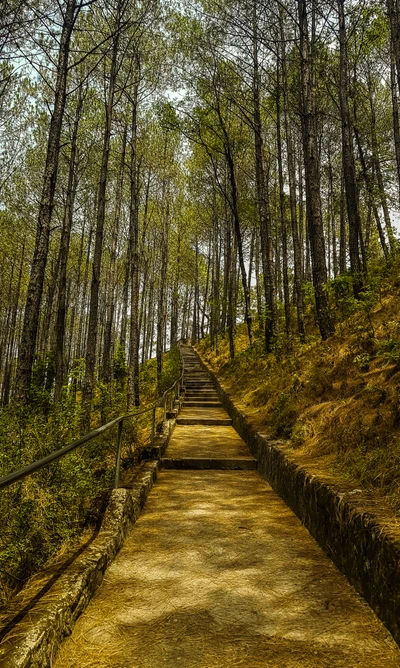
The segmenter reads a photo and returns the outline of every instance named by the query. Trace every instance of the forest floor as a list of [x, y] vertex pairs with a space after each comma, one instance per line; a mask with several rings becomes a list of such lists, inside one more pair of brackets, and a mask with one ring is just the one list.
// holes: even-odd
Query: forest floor
[[[273, 353], [265, 354], [262, 342], [262, 333], [255, 322], [255, 341], [250, 348], [245, 325], [238, 326], [235, 338], [236, 352], [234, 361], [230, 359], [228, 337], [221, 337], [212, 350], [208, 336], [196, 348], [224, 384], [232, 399], [238, 403], [258, 429], [272, 439], [285, 439], [299, 458], [313, 462], [314, 466], [384, 499], [396, 515], [400, 509], [400, 267], [398, 263], [372, 278], [360, 303], [347, 294], [340, 294], [341, 285], [336, 286], [336, 303], [333, 310], [336, 320], [336, 334], [326, 341], [321, 341], [316, 331], [310, 325], [307, 343], [301, 344], [296, 340], [278, 345]], [[308, 306], [310, 323], [312, 314]]]

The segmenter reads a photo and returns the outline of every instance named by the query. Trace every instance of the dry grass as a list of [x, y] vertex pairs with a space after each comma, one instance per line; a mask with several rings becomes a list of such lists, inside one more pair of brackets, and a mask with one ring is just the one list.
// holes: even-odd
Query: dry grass
[[210, 349], [207, 339], [199, 344], [199, 351], [228, 386], [231, 393], [270, 438], [290, 439], [293, 448], [316, 457], [327, 456], [336, 473], [365, 488], [379, 490], [398, 511], [400, 507], [400, 297], [399, 282], [396, 266], [382, 285], [373, 305], [369, 308], [353, 309], [352, 313], [337, 323], [337, 333], [326, 342], [321, 342], [313, 330], [306, 345], [293, 341], [290, 348], [283, 348], [268, 356], [263, 353], [261, 336], [250, 351], [244, 326], [238, 327], [236, 341], [236, 360], [230, 362], [228, 342], [224, 339], [220, 341], [218, 354]]

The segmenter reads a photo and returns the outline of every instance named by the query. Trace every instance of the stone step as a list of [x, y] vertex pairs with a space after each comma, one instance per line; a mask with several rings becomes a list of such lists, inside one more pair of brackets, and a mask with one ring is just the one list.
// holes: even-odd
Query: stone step
[[190, 400], [185, 399], [184, 401], [184, 405], [186, 406], [201, 407], [206, 407], [204, 408], [211, 407], [220, 407], [223, 405], [218, 401], [206, 401], [199, 399], [200, 400], [192, 399], [188, 399]]
[[195, 393], [200, 395], [207, 394], [217, 394], [215, 387], [205, 388], [190, 387], [186, 387], [186, 392], [188, 392]]
[[186, 391], [185, 396], [186, 399], [195, 400], [219, 400], [217, 393], [213, 392], [207, 392], [203, 393], [194, 391], [190, 392]]
[[180, 425], [203, 425], [224, 426], [228, 426], [232, 425], [232, 420], [229, 418], [209, 418], [203, 417], [205, 418], [197, 417], [177, 417], [176, 423]]
[[164, 469], [199, 470], [205, 470], [209, 469], [220, 470], [255, 470], [257, 467], [257, 461], [253, 458], [249, 457], [243, 458], [197, 458], [193, 457], [171, 458], [165, 457], [161, 459], [161, 464]]
[[185, 399], [188, 400], [195, 400], [216, 401], [220, 401], [218, 395], [215, 393], [209, 392], [211, 393], [209, 393], [185, 392]]

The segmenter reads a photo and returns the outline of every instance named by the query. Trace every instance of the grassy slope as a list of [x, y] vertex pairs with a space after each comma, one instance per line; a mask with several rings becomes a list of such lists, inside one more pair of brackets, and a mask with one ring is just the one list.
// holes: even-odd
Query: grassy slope
[[[326, 342], [321, 343], [314, 328], [307, 344], [293, 343], [290, 350], [284, 347], [269, 356], [263, 353], [261, 335], [250, 350], [244, 326], [237, 329], [237, 353], [234, 362], [229, 361], [228, 340], [220, 339], [218, 353], [211, 350], [207, 338], [199, 344], [198, 349], [228, 386], [232, 395], [245, 404], [250, 415], [271, 438], [289, 439], [293, 449], [316, 459], [337, 476], [350, 480], [357, 486], [377, 492], [385, 496], [395, 510], [400, 511], [400, 266], [397, 260], [391, 267], [377, 268], [372, 274], [362, 303], [355, 303], [342, 279], [333, 287], [331, 296], [336, 320], [336, 334]], [[308, 331], [311, 325], [310, 311]]]
[[[10, 596], [21, 588], [29, 577], [70, 546], [86, 531], [90, 533], [100, 520], [113, 485], [115, 461], [116, 427], [49, 466], [1, 491], [0, 498], [0, 606], [7, 603]], [[42, 457], [79, 437], [81, 416], [80, 395], [67, 393], [62, 403], [55, 407], [51, 406], [46, 410], [39, 404], [22, 413], [12, 405], [0, 412], [0, 477]], [[126, 412], [126, 377], [115, 383], [112, 400], [107, 388], [99, 384], [96, 388], [93, 404], [92, 429]], [[123, 437], [123, 464], [137, 461], [139, 449], [148, 442], [151, 426], [151, 411], [142, 416], [125, 422]], [[156, 360], [149, 360], [140, 372], [141, 404], [140, 410], [153, 403], [158, 398]], [[161, 387], [161, 391], [170, 386], [179, 375], [179, 352], [175, 350], [165, 356]], [[161, 419], [161, 408], [157, 413], [157, 418]]]

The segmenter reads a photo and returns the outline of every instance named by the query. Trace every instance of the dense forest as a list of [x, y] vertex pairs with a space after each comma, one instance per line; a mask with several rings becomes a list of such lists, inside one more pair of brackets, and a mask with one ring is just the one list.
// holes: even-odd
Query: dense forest
[[0, 382], [2, 407], [12, 400], [25, 404], [32, 400], [32, 381], [56, 403], [74, 379], [82, 393], [83, 404], [88, 412], [96, 383], [112, 384], [116, 357], [128, 366], [128, 406], [139, 405], [138, 365], [156, 355], [160, 374], [163, 351], [189, 335], [195, 341], [209, 332], [213, 343], [226, 330], [233, 357], [235, 323], [245, 321], [251, 344], [255, 320], [262, 323], [265, 351], [271, 351], [282, 338], [306, 341], [305, 302], [315, 301], [315, 316], [323, 340], [336, 328], [329, 304], [328, 283], [361, 299], [370, 262], [395, 254], [400, 168], [400, 140], [398, 98], [400, 79], [399, 10], [395, 2], [280, 2], [169, 3], [162, 0], [46, 3], [41, 1], [7, 0], [0, 9], [0, 110], [1, 154], [0, 173], [1, 279]]
[[[2, 475], [98, 423], [99, 396], [116, 413], [142, 405], [163, 389], [164, 353], [189, 337], [194, 343], [208, 335], [211, 348], [217, 350], [223, 339], [233, 361], [238, 349], [237, 327], [259, 354], [279, 358], [281, 351], [331, 338], [339, 321], [338, 303], [369, 309], [376, 275], [397, 266], [400, 182], [400, 9], [397, 0], [271, 0], [200, 0], [186, 3], [162, 0], [3, 0], [0, 5], [0, 460]], [[155, 388], [150, 389], [146, 362], [154, 358]], [[21, 536], [25, 525], [21, 519], [15, 532]], [[31, 544], [16, 556], [35, 552]], [[102, 402], [101, 420], [110, 415]], [[3, 565], [14, 559], [6, 552]], [[13, 504], [21, 503], [18, 489]], [[59, 515], [65, 502], [57, 501]]]

